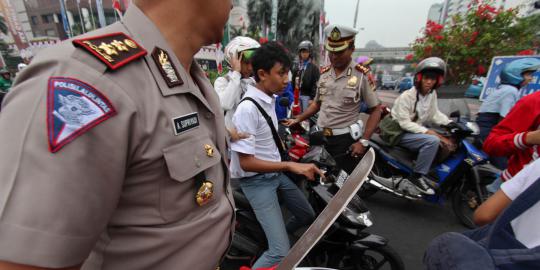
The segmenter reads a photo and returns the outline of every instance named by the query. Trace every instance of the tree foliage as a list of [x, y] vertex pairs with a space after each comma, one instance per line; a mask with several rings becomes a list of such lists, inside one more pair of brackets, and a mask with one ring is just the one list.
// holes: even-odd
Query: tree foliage
[[448, 71], [447, 82], [458, 84], [469, 83], [473, 75], [485, 76], [493, 56], [524, 54], [532, 54], [535, 42], [539, 41], [536, 33], [538, 26], [533, 25], [536, 21], [530, 18], [522, 19], [518, 17], [518, 10], [497, 8], [486, 2], [475, 0], [469, 6], [468, 12], [463, 16], [457, 15], [453, 17], [451, 23], [445, 27], [432, 21], [428, 21], [421, 37], [417, 38], [412, 45], [414, 55], [408, 58], [416, 62], [428, 57], [433, 56], [441, 57], [448, 63]]
[[[280, 0], [278, 6], [277, 37], [277, 41], [281, 42], [291, 52], [295, 52], [299, 43], [303, 40], [310, 40], [314, 44], [318, 44], [319, 30], [320, 1], [304, 0]], [[249, 32], [252, 37], [258, 40], [262, 37], [266, 37], [265, 29], [270, 28], [271, 12], [271, 0], [251, 0], [248, 4], [248, 13], [250, 20]]]
[[[17, 70], [17, 65], [22, 62], [22, 58], [18, 56], [14, 56], [13, 50], [9, 47], [10, 46], [3, 41], [5, 40], [0, 40], [0, 53], [4, 59], [6, 66], [6, 67], [9, 71], [14, 72]], [[8, 28], [3, 17], [0, 17], [0, 32], [4, 34], [8, 34]]]

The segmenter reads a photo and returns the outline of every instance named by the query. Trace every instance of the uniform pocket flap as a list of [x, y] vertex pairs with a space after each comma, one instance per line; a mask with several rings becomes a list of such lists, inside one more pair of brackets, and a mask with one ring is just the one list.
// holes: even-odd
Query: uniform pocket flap
[[170, 176], [175, 180], [182, 182], [191, 179], [196, 175], [201, 172], [219, 163], [221, 159], [221, 156], [218, 149], [209, 138], [193, 138], [179, 144], [168, 147], [162, 150]]

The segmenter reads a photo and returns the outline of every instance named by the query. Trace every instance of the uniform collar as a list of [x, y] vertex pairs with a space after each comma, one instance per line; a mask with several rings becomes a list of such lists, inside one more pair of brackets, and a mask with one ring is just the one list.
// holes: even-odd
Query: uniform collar
[[355, 70], [356, 64], [355, 62], [351, 60], [351, 61], [345, 70], [338, 76], [336, 76], [335, 70], [332, 66], [331, 70], [331, 74], [333, 78], [338, 79], [342, 77], [348, 76], [346, 77], [352, 76], [350, 75], [354, 73], [353, 72], [354, 68]]
[[[133, 3], [127, 10], [123, 18], [122, 23], [128, 31], [130, 36], [134, 39], [144, 48], [148, 51], [145, 60], [157, 83], [161, 91], [163, 96], [166, 96], [185, 93], [190, 93], [196, 96], [209, 110], [213, 112], [212, 108], [208, 103], [204, 96], [208, 96], [213, 89], [206, 77], [204, 72], [194, 60], [189, 74], [184, 68], [165, 39], [160, 31], [150, 19]], [[184, 84], [172, 87], [169, 87], [152, 56], [152, 52], [157, 48], [160, 48], [168, 53], [170, 61], [174, 66]]]
[[254, 86], [250, 85], [249, 84], [247, 89], [246, 95], [249, 96], [254, 97], [268, 104], [272, 104], [273, 100], [274, 100], [274, 96], [269, 96], [261, 90]]

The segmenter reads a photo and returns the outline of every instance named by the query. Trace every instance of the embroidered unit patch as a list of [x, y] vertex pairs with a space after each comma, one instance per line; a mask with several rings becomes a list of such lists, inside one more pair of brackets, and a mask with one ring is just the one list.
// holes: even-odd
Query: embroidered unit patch
[[49, 146], [50, 151], [54, 153], [76, 138], [100, 123], [115, 115], [116, 111], [110, 102], [106, 97], [93, 87], [81, 81], [75, 79], [62, 77], [50, 77], [48, 83], [47, 106], [47, 126]]

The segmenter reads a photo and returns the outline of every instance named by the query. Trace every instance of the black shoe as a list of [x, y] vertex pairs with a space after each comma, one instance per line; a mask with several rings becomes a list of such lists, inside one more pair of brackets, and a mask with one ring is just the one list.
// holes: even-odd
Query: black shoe
[[411, 177], [409, 177], [410, 182], [414, 184], [419, 191], [427, 195], [433, 195], [436, 193], [435, 192], [428, 184], [424, 178], [424, 176], [420, 175], [413, 174]]

